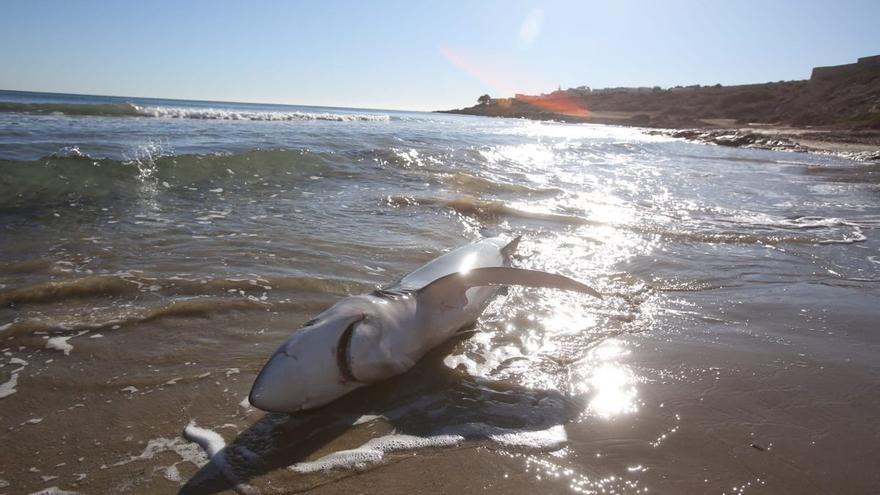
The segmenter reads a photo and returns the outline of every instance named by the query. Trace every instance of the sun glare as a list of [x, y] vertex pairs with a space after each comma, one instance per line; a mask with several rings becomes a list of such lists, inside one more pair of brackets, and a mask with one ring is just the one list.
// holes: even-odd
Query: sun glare
[[[485, 69], [487, 64], [476, 63], [471, 58], [448, 46], [442, 44], [439, 48], [441, 54], [448, 60], [461, 69], [485, 84], [498, 94], [511, 95], [505, 98], [496, 98], [496, 104], [503, 106], [510, 106], [515, 103], [521, 103], [539, 110], [567, 116], [586, 119], [590, 117], [590, 112], [581, 99], [564, 92], [555, 92], [548, 95], [533, 96], [524, 94], [512, 86], [506, 78]], [[551, 87], [550, 83], [543, 83], [543, 87]]]

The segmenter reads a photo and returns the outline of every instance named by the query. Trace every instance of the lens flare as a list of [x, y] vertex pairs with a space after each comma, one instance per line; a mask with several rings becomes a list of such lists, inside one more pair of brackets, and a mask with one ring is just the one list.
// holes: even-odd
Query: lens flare
[[565, 92], [558, 91], [547, 95], [534, 96], [526, 95], [516, 95], [515, 99], [537, 108], [547, 111], [572, 117], [576, 117], [585, 119], [590, 117], [590, 113], [583, 101]]
[[503, 78], [486, 69], [489, 64], [481, 64], [446, 45], [441, 45], [439, 49], [441, 54], [448, 60], [461, 69], [490, 87], [497, 93], [516, 95], [511, 98], [494, 98], [494, 104], [503, 107], [511, 107], [515, 105], [521, 105], [538, 110], [580, 119], [586, 119], [590, 118], [590, 113], [584, 101], [576, 95], [568, 92], [558, 91], [549, 94], [534, 96], [522, 94], [511, 85]]
[[492, 87], [494, 91], [509, 94], [515, 94], [516, 90], [502, 79], [487, 71], [482, 68], [481, 64], [476, 63], [460, 53], [445, 45], [441, 45], [439, 49], [442, 55], [448, 60], [458, 67], [488, 86]]

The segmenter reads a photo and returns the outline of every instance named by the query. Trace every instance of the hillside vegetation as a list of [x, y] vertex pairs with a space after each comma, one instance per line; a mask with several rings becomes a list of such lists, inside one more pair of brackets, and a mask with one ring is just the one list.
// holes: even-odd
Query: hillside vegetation
[[815, 69], [809, 80], [730, 86], [693, 86], [669, 88], [621, 88], [594, 90], [586, 88], [562, 90], [539, 96], [519, 95], [513, 98], [482, 98], [483, 104], [449, 112], [478, 115], [578, 122], [614, 123], [658, 127], [693, 127], [768, 124], [799, 127], [814, 126], [845, 129], [880, 129], [880, 56], [862, 58], [855, 64]]

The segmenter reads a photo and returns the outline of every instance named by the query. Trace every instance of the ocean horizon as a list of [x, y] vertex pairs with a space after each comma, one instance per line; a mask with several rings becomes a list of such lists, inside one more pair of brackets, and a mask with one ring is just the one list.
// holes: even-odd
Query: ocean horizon
[[303, 108], [343, 110], [359, 110], [393, 112], [414, 113], [433, 113], [426, 110], [396, 109], [376, 107], [362, 107], [323, 105], [292, 103], [277, 103], [225, 100], [173, 98], [145, 96], [105, 95], [101, 94], [75, 93], [4, 89], [0, 87], [0, 94], [8, 94], [3, 98], [11, 100], [17, 95], [24, 101], [34, 102], [44, 99], [51, 103], [54, 97], [71, 102], [91, 100], [112, 101], [117, 101], [121, 103], [132, 102], [191, 103], [212, 105], [231, 105], [238, 106], [242, 105], [268, 107]]

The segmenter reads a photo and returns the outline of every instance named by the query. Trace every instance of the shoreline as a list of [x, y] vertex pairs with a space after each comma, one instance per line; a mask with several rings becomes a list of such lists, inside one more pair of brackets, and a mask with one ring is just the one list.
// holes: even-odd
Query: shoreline
[[880, 131], [860, 129], [845, 129], [829, 127], [802, 127], [768, 124], [738, 125], [734, 119], [699, 119], [689, 122], [695, 125], [678, 125], [674, 122], [667, 122], [659, 126], [646, 125], [630, 112], [594, 112], [589, 118], [542, 112], [533, 114], [494, 115], [475, 111], [475, 107], [465, 109], [436, 111], [436, 113], [580, 124], [614, 125], [644, 129], [647, 134], [667, 136], [705, 144], [733, 147], [835, 155], [863, 161], [880, 161]]
[[723, 128], [649, 129], [645, 133], [684, 139], [693, 142], [732, 147], [833, 155], [861, 161], [880, 161], [880, 133], [864, 137], [857, 131], [846, 131], [822, 129], [803, 129], [767, 126], [759, 128], [749, 127]]

